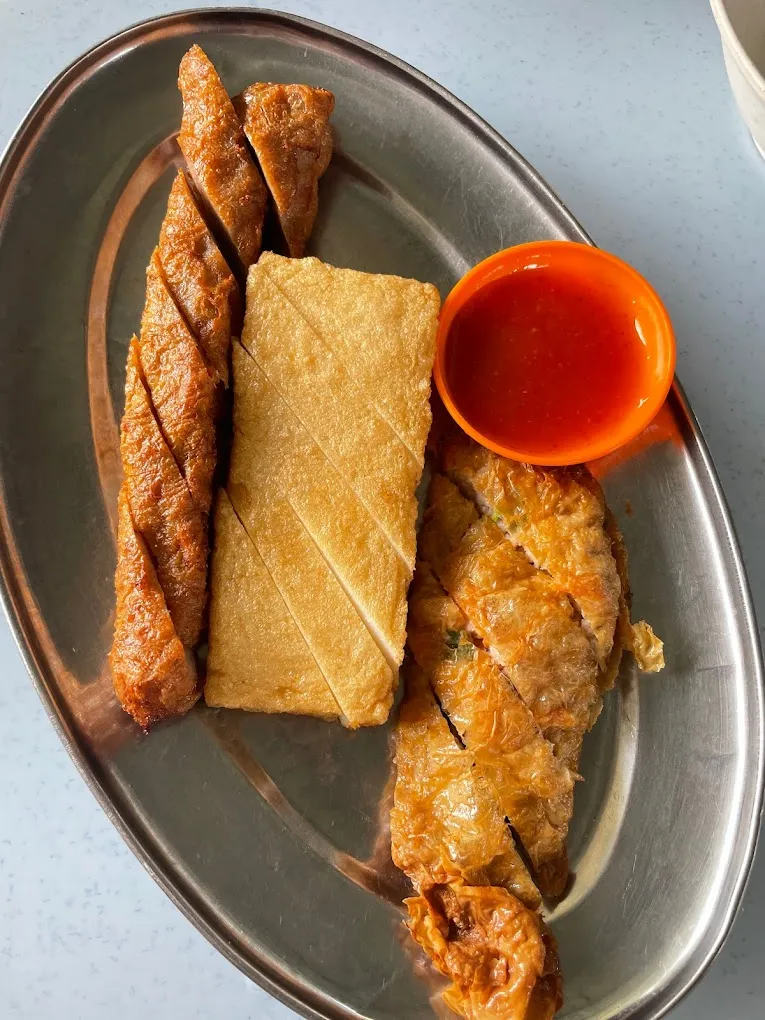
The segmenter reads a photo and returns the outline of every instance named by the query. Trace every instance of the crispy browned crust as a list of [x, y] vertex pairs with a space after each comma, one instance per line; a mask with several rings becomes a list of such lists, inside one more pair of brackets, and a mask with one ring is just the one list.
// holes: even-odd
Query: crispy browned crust
[[255, 153], [276, 207], [282, 231], [292, 258], [302, 257], [318, 211], [318, 180], [328, 166], [332, 152], [332, 137], [328, 122], [334, 107], [334, 95], [323, 89], [297, 84], [256, 83], [245, 90], [235, 102], [246, 135]]
[[[487, 778], [494, 796], [477, 812], [478, 796], [463, 782], [444, 798], [439, 782], [461, 780], [456, 757], [442, 761], [421, 725], [412, 752], [406, 741], [411, 712], [405, 699], [398, 727], [404, 782], [422, 789], [434, 788], [447, 821], [464, 811], [472, 824], [459, 843], [437, 814], [430, 820], [411, 793], [394, 807], [391, 819], [394, 859], [412, 878], [421, 895], [408, 901], [410, 931], [440, 971], [452, 980], [443, 998], [458, 1015], [476, 1020], [550, 1020], [562, 1006], [562, 981], [554, 938], [538, 916], [518, 902], [519, 892], [498, 880], [485, 884], [486, 870], [472, 872], [464, 868], [497, 847], [490, 808], [498, 805], [527, 851], [538, 888], [548, 898], [563, 893], [567, 875], [565, 835], [572, 808], [570, 790], [548, 766], [550, 748], [569, 777], [576, 771], [582, 738], [596, 720], [604, 691], [613, 685], [623, 648], [632, 651], [641, 670], [655, 671], [663, 667], [663, 645], [645, 622], [631, 623], [625, 546], [598, 484], [585, 468], [540, 469], [506, 460], [476, 445], [448, 422], [437, 426], [430, 448], [452, 481], [435, 472], [418, 542], [418, 565], [410, 596], [408, 642], [417, 664], [426, 671], [439, 705], [481, 776]], [[535, 733], [518, 708], [518, 695], [542, 733]], [[407, 806], [408, 818], [397, 817]]]
[[228, 382], [230, 341], [233, 322], [235, 331], [239, 329], [241, 301], [236, 282], [197, 206], [184, 171], [179, 170], [169, 196], [167, 210], [160, 232], [158, 253], [168, 286], [215, 375], [225, 386]]
[[248, 151], [244, 134], [231, 101], [214, 67], [200, 47], [195, 45], [184, 56], [180, 64], [178, 83], [183, 99], [183, 115], [178, 141], [196, 185], [230, 240], [244, 270], [255, 261], [260, 249], [267, 194], [264, 182]]
[[563, 983], [556, 941], [550, 929], [543, 923], [542, 930], [542, 936], [545, 947], [545, 957], [542, 974], [536, 982], [530, 997], [526, 1013], [525, 1020], [550, 1020], [562, 1007], [564, 1002], [563, 991]]
[[125, 484], [119, 494], [118, 511], [115, 636], [110, 658], [116, 693], [125, 710], [144, 728], [166, 717], [186, 713], [199, 697], [193, 663], [178, 637], [166, 605], [165, 596], [142, 538], [137, 534], [131, 517]]
[[207, 550], [207, 517], [195, 506], [186, 483], [159, 428], [141, 372], [138, 342], [134, 336], [129, 348], [125, 393], [125, 408], [121, 429], [121, 456], [124, 474], [124, 487], [135, 527], [144, 539], [155, 564], [158, 578], [166, 597], [168, 609], [179, 638], [184, 645], [192, 647], [199, 641], [206, 598]]
[[205, 515], [209, 512], [212, 494], [212, 478], [216, 457], [215, 415], [216, 411], [216, 384], [195, 341], [168, 290], [156, 249], [147, 270], [146, 300], [142, 319], [139, 355], [143, 375], [161, 431], [186, 482], [192, 499], [199, 511]]

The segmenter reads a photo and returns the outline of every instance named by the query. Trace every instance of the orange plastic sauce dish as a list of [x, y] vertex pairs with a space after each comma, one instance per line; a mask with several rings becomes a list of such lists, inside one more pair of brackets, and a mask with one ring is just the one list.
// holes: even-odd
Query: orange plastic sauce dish
[[497, 253], [471, 270], [453, 289], [442, 308], [435, 368], [435, 383], [448, 410], [464, 430], [490, 449], [514, 459], [542, 465], [566, 465], [596, 459], [626, 444], [648, 425], [665, 400], [674, 375], [675, 343], [667, 312], [657, 294], [637, 272], [616, 257], [581, 243], [547, 241], [522, 245]]

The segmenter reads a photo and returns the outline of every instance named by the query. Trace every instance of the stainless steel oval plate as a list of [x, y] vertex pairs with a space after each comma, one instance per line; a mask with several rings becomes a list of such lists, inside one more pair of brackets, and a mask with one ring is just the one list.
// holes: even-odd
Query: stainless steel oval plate
[[[105, 660], [110, 637], [114, 557], [111, 518], [118, 463], [115, 443], [127, 340], [138, 322], [148, 261], [171, 179], [180, 106], [175, 80], [179, 58], [194, 40], [205, 46], [232, 93], [255, 79], [317, 83], [336, 92], [337, 154], [324, 182], [313, 252], [332, 263], [429, 279], [445, 293], [466, 268], [499, 247], [540, 237], [586, 238], [555, 197], [509, 146], [466, 108], [421, 75], [373, 48], [318, 25], [271, 13], [235, 11], [176, 15], [138, 26], [96, 48], [58, 78], [38, 102], [6, 154], [0, 173], [0, 548], [5, 603], [32, 675], [63, 739], [107, 812], [176, 903], [232, 962], [306, 1016], [413, 1020], [433, 1015], [431, 977], [401, 931], [400, 885], [389, 863], [385, 829], [386, 787], [390, 772], [387, 728], [353, 733], [312, 720], [198, 710], [144, 738], [114, 700]], [[649, 619], [667, 642], [668, 669], [638, 683], [629, 667], [588, 743], [572, 838], [574, 888], [552, 917], [566, 975], [566, 1018], [659, 1017], [700, 974], [728, 930], [753, 853], [762, 781], [762, 695], [758, 648], [741, 564], [708, 454], [677, 390], [660, 418], [626, 455], [595, 465], [627, 537], [638, 615]]]

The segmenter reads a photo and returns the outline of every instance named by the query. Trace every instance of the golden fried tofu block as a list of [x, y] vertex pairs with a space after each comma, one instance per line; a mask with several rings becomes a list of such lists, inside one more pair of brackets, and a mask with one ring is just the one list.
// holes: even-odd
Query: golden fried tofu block
[[[355, 379], [355, 373], [293, 307], [260, 264], [250, 271], [242, 343], [233, 345], [234, 437], [227, 490], [232, 506], [336, 701], [343, 723], [352, 727], [384, 723], [390, 711], [405, 640], [406, 596], [415, 553], [416, 489], [422, 465], [370, 403]], [[236, 597], [219, 594], [214, 570], [210, 641], [214, 662], [224, 661], [227, 636], [220, 627], [229, 601], [232, 613], [241, 613], [247, 604], [253, 616], [260, 617], [255, 598], [248, 602], [246, 584]], [[261, 675], [256, 661], [248, 673], [248, 682], [271, 693], [238, 694], [238, 703], [268, 704], [268, 711], [292, 710], [279, 706], [282, 693], [293, 689], [296, 676]], [[433, 305], [431, 323], [405, 327], [420, 332], [420, 342], [433, 360], [431, 340], [437, 308]], [[410, 281], [378, 277], [379, 291], [409, 289]], [[228, 704], [226, 689], [234, 682], [216, 677], [215, 704]], [[427, 404], [427, 393], [416, 388], [409, 399]], [[307, 714], [327, 715], [324, 709], [305, 707]], [[390, 361], [385, 370], [395, 376], [398, 365]], [[381, 301], [378, 313], [384, 320], [387, 306]]]
[[[248, 438], [246, 476], [250, 490], [257, 485], [267, 499], [268, 492], [280, 489], [370, 629], [390, 665], [396, 670], [401, 662], [406, 633], [406, 594], [411, 574], [372, 517], [299, 420], [241, 344], [235, 343], [232, 356], [237, 380], [236, 429]], [[242, 441], [237, 449], [237, 472], [241, 467]]]
[[[322, 551], [295, 510], [283, 485], [273, 483], [269, 465], [281, 461], [284, 443], [265, 445], [266, 435], [249, 427], [257, 394], [247, 392], [255, 374], [245, 371], [252, 360], [239, 344], [234, 346], [234, 383], [236, 398], [234, 409], [235, 438], [227, 488], [231, 502], [256, 547], [315, 658], [349, 726], [374, 725], [385, 721], [390, 710], [397, 672], [392, 667]], [[218, 640], [211, 630], [211, 642]]]
[[220, 494], [215, 514], [215, 548], [212, 565], [212, 592], [210, 612], [211, 639], [208, 658], [205, 700], [212, 707], [230, 707], [262, 712], [309, 713], [329, 719], [338, 718], [341, 713], [325, 679], [265, 564], [236, 514], [224, 489]]
[[[241, 341], [255, 361], [330, 460], [380, 526], [408, 568], [413, 568], [416, 544], [415, 527], [417, 512], [415, 490], [423, 467], [372, 404], [367, 393], [359, 386], [353, 361], [339, 355], [325, 339], [322, 331], [312, 327], [272, 280], [267, 258], [252, 268], [248, 277], [246, 322]], [[431, 307], [432, 317], [426, 328], [418, 329], [420, 344], [430, 351], [428, 374], [432, 367], [433, 352], [430, 343], [437, 307]], [[408, 382], [393, 357], [389, 357], [384, 372], [394, 377], [402, 390]], [[399, 291], [403, 282], [393, 277], [376, 277], [380, 292]], [[402, 325], [388, 319], [385, 301], [378, 302], [379, 321], [393, 333]], [[425, 407], [429, 390], [429, 381], [423, 389], [409, 389], [409, 399]], [[331, 276], [337, 271], [327, 266]]]
[[431, 422], [429, 395], [440, 299], [435, 288], [417, 281], [330, 267], [315, 258], [287, 259], [265, 252], [258, 263], [269, 275], [295, 309], [334, 353], [352, 372], [358, 388], [370, 406], [384, 419], [420, 465]]

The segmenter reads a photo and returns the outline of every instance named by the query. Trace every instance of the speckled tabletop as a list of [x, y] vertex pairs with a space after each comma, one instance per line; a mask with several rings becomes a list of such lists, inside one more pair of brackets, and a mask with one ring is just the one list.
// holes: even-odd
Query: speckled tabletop
[[[678, 371], [711, 447], [737, 525], [759, 616], [765, 621], [765, 478], [765, 275], [765, 168], [740, 122], [729, 91], [716, 29], [705, 0], [433, 0], [307, 0], [283, 4], [286, 9], [339, 27], [384, 47], [431, 75], [485, 117], [539, 169], [599, 244], [632, 262], [655, 283], [669, 306], [679, 337]], [[6, 1020], [137, 1020], [146, 1016], [281, 1020], [295, 1015], [260, 991], [211, 948], [152, 881], [109, 824], [59, 742], [31, 685], [4, 621], [0, 621], [0, 1016]], [[0, 4], [0, 148], [51, 76], [92, 44], [135, 20], [174, 9], [173, 0], [134, 0], [128, 5], [99, 0], [4, 0]], [[759, 922], [765, 911], [765, 856], [760, 854], [733, 934], [701, 984], [674, 1013], [678, 1020], [756, 1020], [765, 1014], [765, 946]]]

